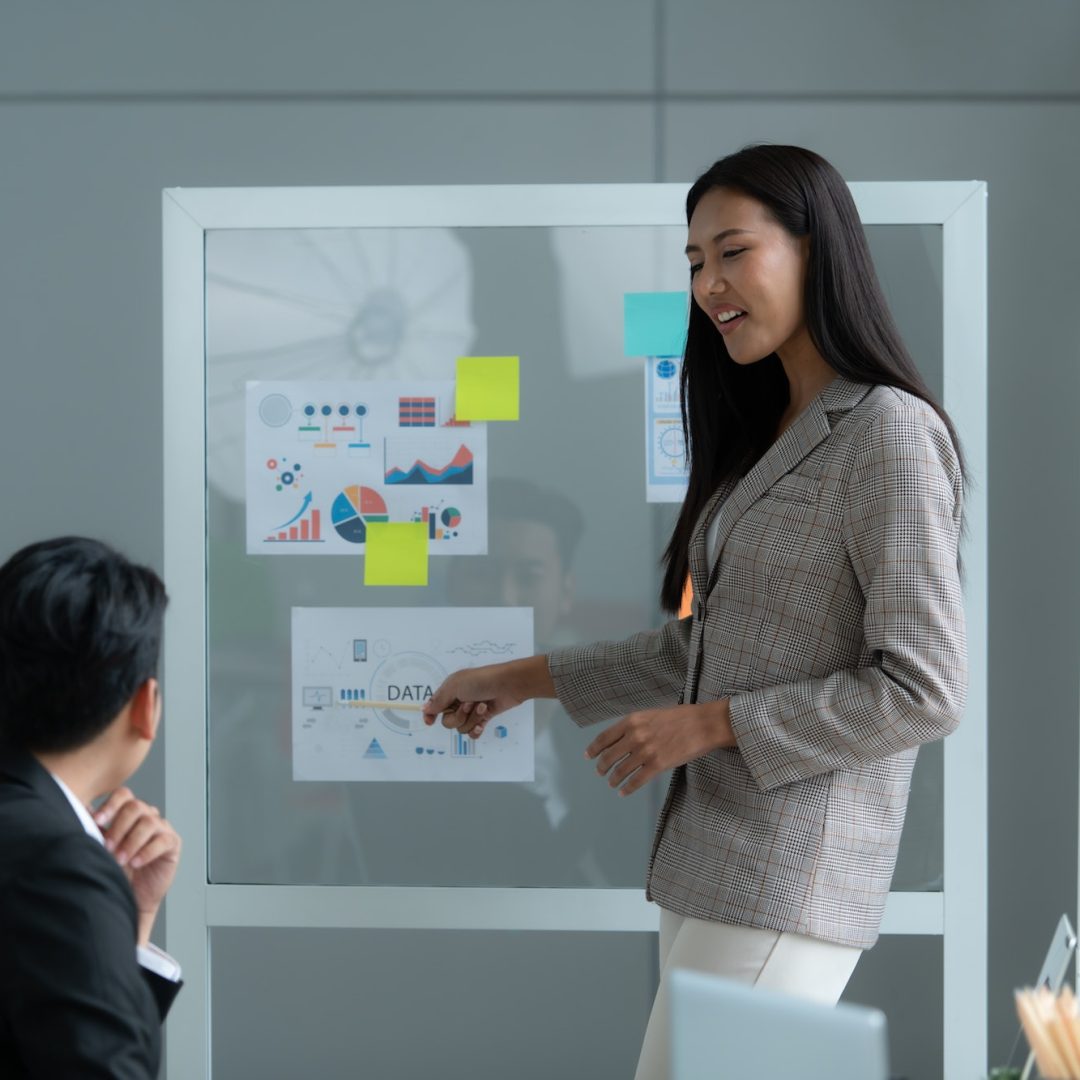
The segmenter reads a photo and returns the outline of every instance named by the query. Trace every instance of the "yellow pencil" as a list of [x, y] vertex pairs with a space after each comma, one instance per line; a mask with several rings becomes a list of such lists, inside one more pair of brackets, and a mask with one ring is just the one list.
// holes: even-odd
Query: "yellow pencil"
[[378, 701], [365, 699], [361, 699], [345, 703], [355, 707], [361, 707], [385, 709], [391, 709], [399, 711], [422, 711], [424, 707], [423, 704], [403, 702]]

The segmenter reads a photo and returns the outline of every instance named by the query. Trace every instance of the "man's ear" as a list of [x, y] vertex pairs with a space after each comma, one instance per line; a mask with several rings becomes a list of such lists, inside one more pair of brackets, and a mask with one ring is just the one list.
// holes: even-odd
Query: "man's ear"
[[156, 735], [161, 713], [161, 699], [158, 681], [154, 678], [149, 678], [137, 688], [130, 702], [129, 719], [131, 727], [139, 737], [152, 742]]

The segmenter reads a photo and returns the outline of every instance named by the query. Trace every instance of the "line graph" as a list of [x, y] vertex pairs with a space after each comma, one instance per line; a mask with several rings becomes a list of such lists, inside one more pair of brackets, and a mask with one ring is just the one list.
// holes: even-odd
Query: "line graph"
[[351, 660], [353, 653], [352, 638], [344, 643], [340, 649], [309, 640], [305, 640], [304, 649], [306, 668], [314, 673], [331, 666], [337, 671], [342, 671], [347, 661]]
[[497, 643], [486, 640], [466, 645], [459, 645], [447, 650], [450, 653], [460, 653], [472, 657], [483, 655], [498, 655], [503, 656], [512, 655], [518, 650], [515, 642]]

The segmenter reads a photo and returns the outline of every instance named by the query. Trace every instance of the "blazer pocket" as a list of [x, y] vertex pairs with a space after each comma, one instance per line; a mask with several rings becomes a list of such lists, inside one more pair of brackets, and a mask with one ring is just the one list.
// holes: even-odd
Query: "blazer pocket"
[[822, 482], [820, 478], [794, 474], [786, 474], [775, 482], [764, 495], [765, 498], [788, 503], [809, 504], [817, 502], [820, 496], [822, 488]]

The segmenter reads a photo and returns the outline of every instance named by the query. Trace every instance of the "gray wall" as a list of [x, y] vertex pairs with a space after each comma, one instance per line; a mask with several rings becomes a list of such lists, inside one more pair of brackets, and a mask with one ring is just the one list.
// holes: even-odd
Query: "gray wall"
[[[1080, 222], [1071, 210], [1080, 162], [1080, 7], [1072, 0], [885, 4], [877, 0], [761, 0], [743, 5], [684, 0], [399, 0], [393, 5], [344, 0], [93, 0], [8, 0], [0, 15], [0, 310], [5, 417], [0, 442], [5, 511], [0, 519], [0, 553], [47, 534], [81, 531], [114, 540], [139, 559], [161, 564], [160, 189], [166, 186], [404, 183], [686, 180], [719, 155], [751, 140], [794, 141], [823, 151], [849, 179], [983, 179], [990, 189], [991, 755], [990, 1058], [1004, 1061], [1015, 1029], [1010, 990], [1033, 978], [1056, 915], [1076, 908], [1077, 791], [1078, 515], [1077, 485], [1080, 330], [1074, 316]], [[140, 782], [154, 798], [162, 789], [161, 757], [152, 757]]]

